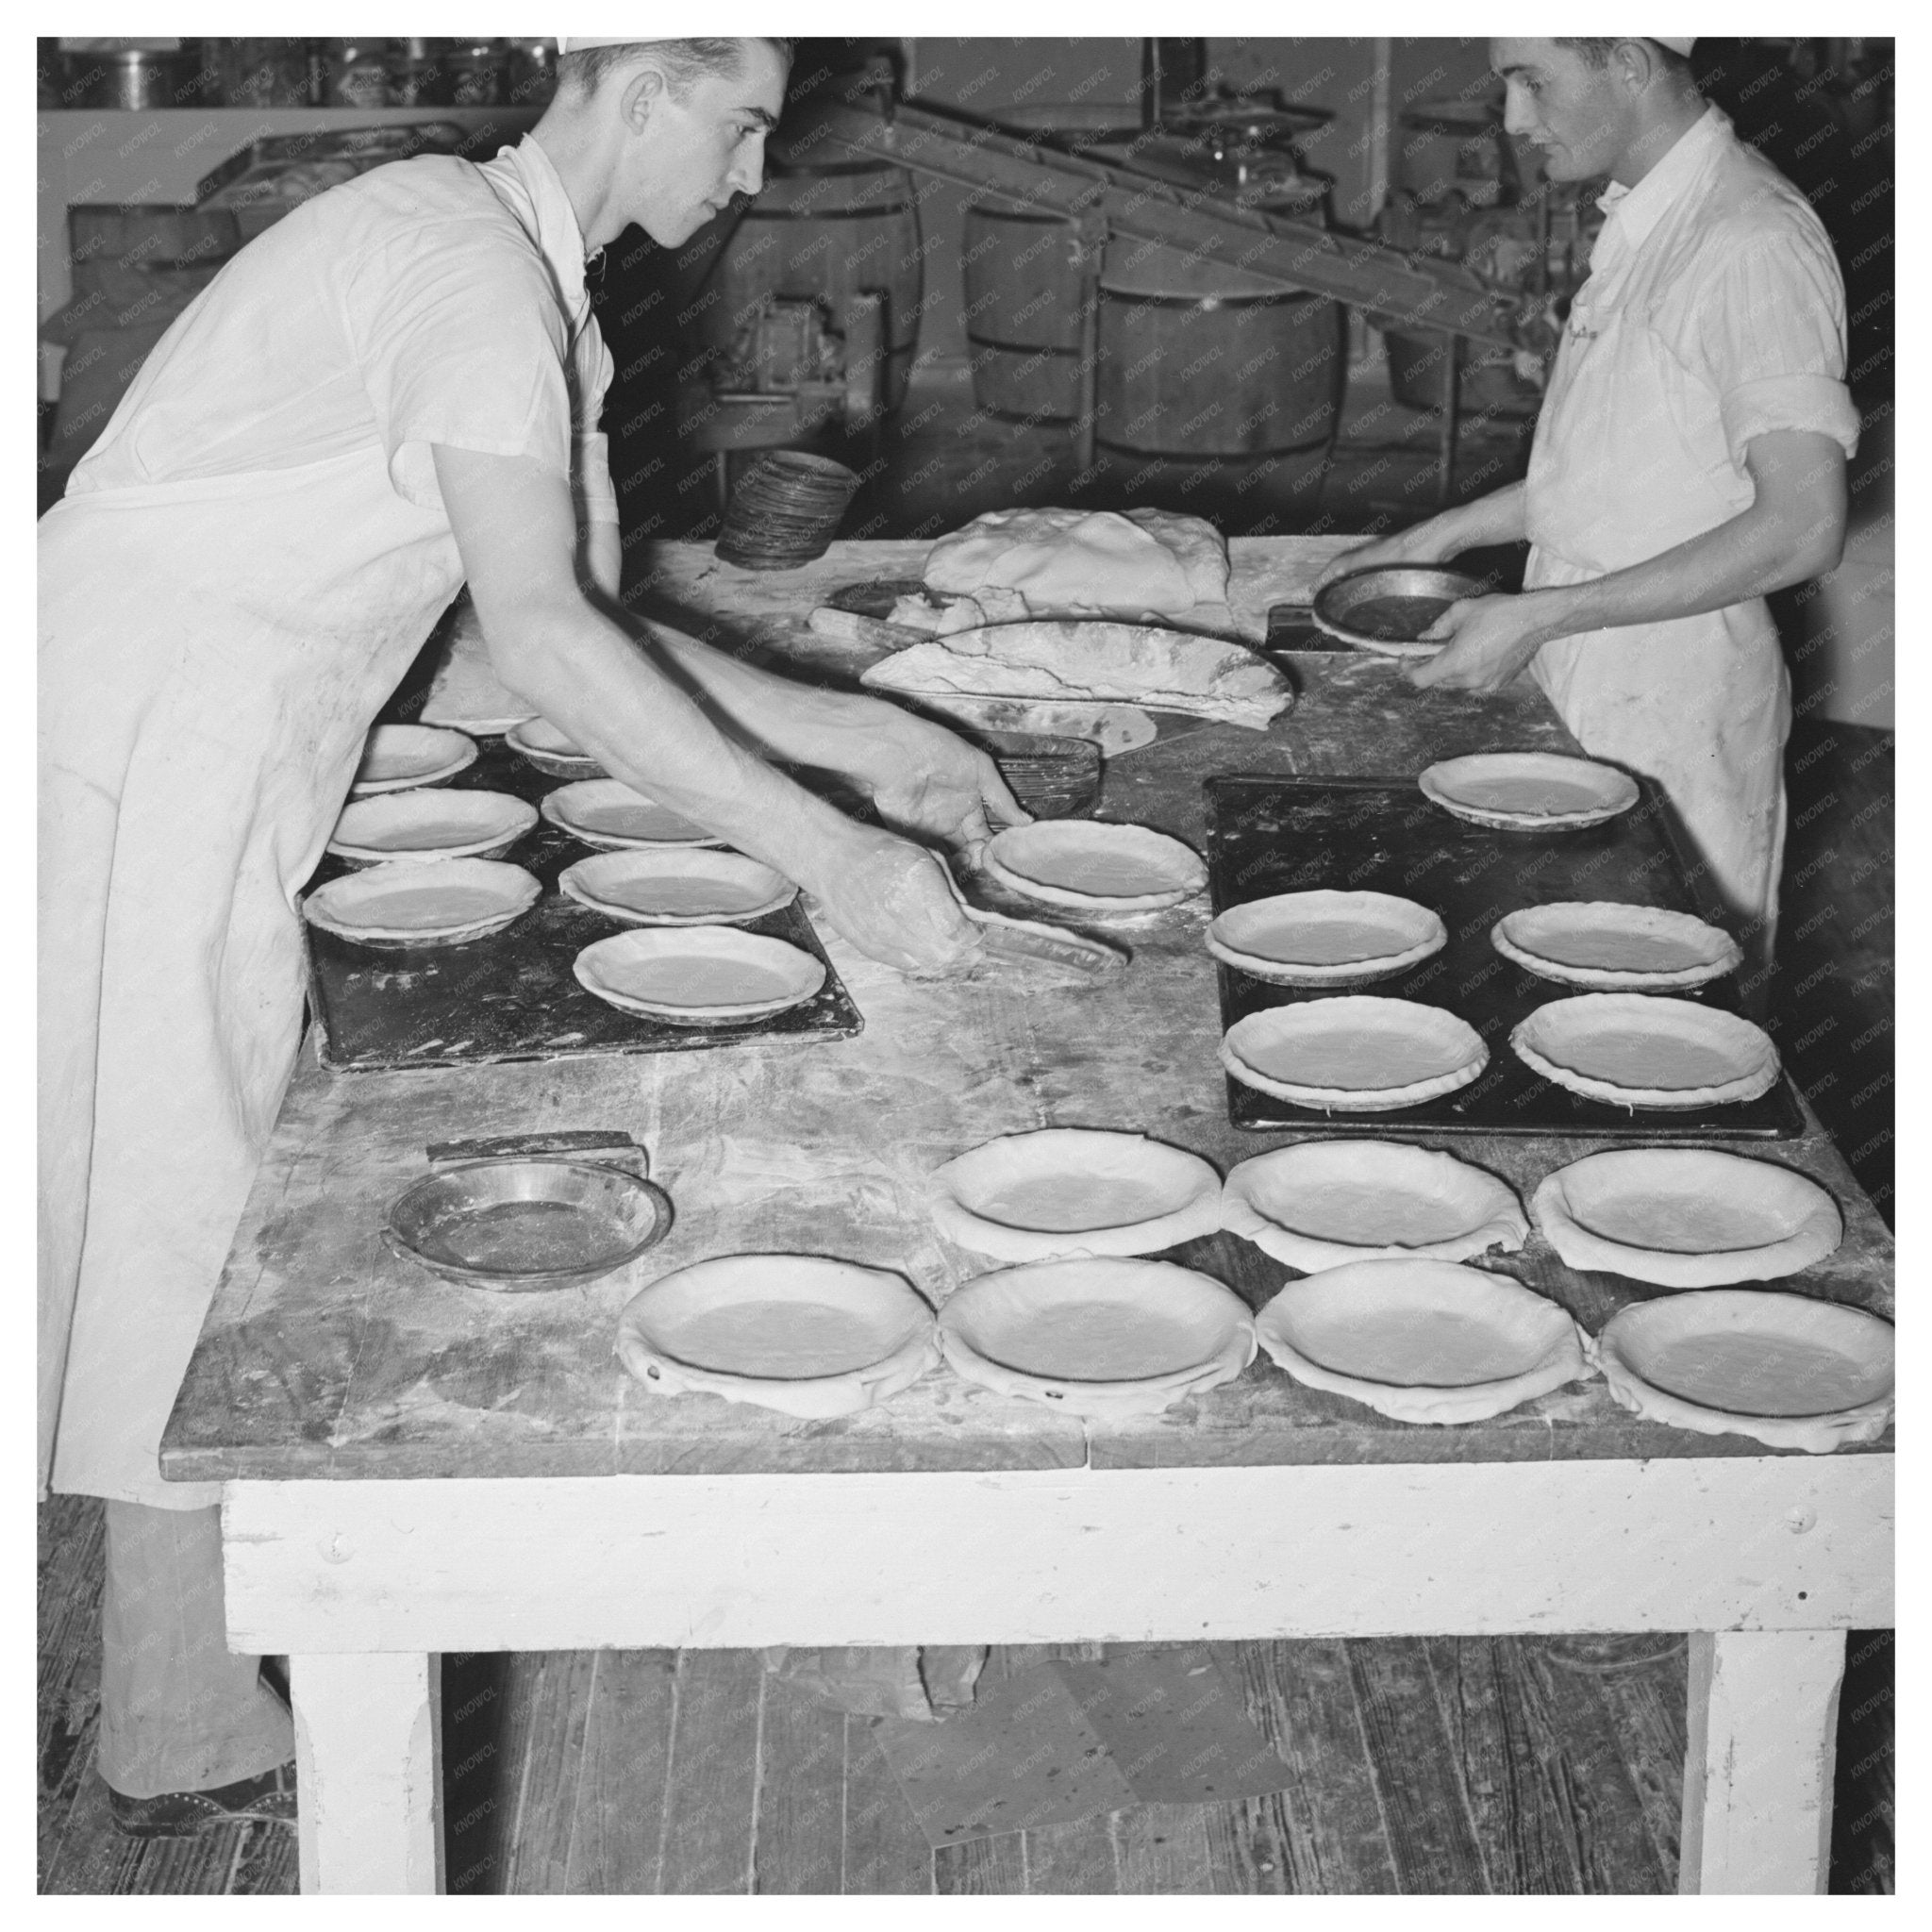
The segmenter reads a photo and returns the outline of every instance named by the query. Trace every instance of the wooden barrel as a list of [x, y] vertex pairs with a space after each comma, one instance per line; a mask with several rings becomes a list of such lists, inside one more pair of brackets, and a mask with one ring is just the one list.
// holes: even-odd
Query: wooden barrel
[[885, 395], [889, 409], [903, 403], [916, 350], [923, 276], [918, 214], [911, 181], [906, 172], [889, 164], [856, 160], [817, 165], [776, 165], [724, 245], [717, 264], [688, 313], [690, 326], [704, 345], [728, 351], [742, 325], [766, 296], [822, 299], [830, 311], [830, 327], [842, 333], [852, 297], [875, 291], [885, 298], [887, 348]]
[[1101, 274], [1095, 441], [1111, 449], [1192, 459], [1251, 457], [1322, 448], [1333, 436], [1347, 375], [1341, 306], [1152, 243], [1110, 242]]
[[962, 260], [966, 324], [975, 406], [994, 416], [1065, 423], [1077, 417], [1081, 397], [1079, 277], [1070, 259], [1075, 232], [1070, 223], [991, 199], [969, 206], [965, 215]]

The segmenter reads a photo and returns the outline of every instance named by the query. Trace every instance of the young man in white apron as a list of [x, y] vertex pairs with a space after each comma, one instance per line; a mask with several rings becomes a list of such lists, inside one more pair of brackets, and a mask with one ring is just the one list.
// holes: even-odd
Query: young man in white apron
[[670, 634], [651, 646], [737, 728], [729, 736], [579, 588], [579, 562], [613, 596], [622, 551], [598, 418], [611, 371], [584, 287], [584, 259], [634, 222], [671, 245], [761, 180], [763, 141], [784, 100], [786, 42], [583, 42], [562, 61], [558, 98], [533, 134], [483, 166], [435, 157], [385, 166], [308, 203], [245, 248], [169, 332], [40, 531], [41, 1440], [42, 1485], [108, 1501], [100, 1766], [125, 1829], [163, 1836], [230, 1819], [292, 1816], [291, 1721], [250, 1659], [225, 1652], [215, 1486], [162, 1483], [156, 1450], [293, 1064], [304, 1005], [295, 895], [321, 855], [375, 715], [466, 577], [498, 676], [611, 770], [806, 885], [854, 944], [907, 970], [944, 969], [977, 944], [931, 854], [908, 840], [841, 816], [741, 745], [843, 774], [904, 831], [967, 841], [1024, 817], [984, 757], [896, 708], [789, 683]]
[[1527, 667], [1587, 752], [1657, 779], [1686, 827], [1704, 867], [1763, 958], [1769, 957], [1786, 824], [1781, 754], [1790, 723], [1790, 683], [1764, 594], [1827, 572], [1839, 559], [1845, 524], [1845, 458], [1856, 451], [1858, 420], [1845, 385], [1843, 286], [1824, 228], [1796, 189], [1735, 137], [1727, 117], [1697, 96], [1687, 58], [1691, 41], [1492, 41], [1491, 59], [1507, 85], [1507, 128], [1543, 149], [1545, 175], [1556, 182], [1607, 176], [1606, 221], [1568, 321], [1539, 421], [1526, 480], [1339, 558], [1324, 577], [1389, 561], [1440, 562], [1468, 548], [1529, 539], [1524, 594], [1475, 598], [1454, 605], [1434, 631], [1449, 647], [1410, 674], [1417, 685], [1494, 690]]

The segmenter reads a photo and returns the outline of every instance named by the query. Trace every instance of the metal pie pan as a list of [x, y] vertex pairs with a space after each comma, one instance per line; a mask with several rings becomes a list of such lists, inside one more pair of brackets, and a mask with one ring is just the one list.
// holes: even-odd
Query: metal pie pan
[[356, 866], [371, 866], [395, 860], [433, 861], [500, 857], [537, 824], [537, 808], [508, 794], [477, 790], [447, 791], [418, 788], [355, 800], [346, 805], [327, 843], [327, 850]]
[[[1440, 915], [1406, 898], [1375, 891], [1343, 891], [1325, 889], [1276, 894], [1226, 908], [1208, 926], [1205, 943], [1216, 958], [1255, 978], [1278, 984], [1317, 985], [1387, 977], [1402, 972], [1444, 947], [1447, 934]], [[1324, 937], [1324, 931], [1349, 936], [1341, 946]]]
[[1096, 819], [1042, 820], [1000, 830], [985, 847], [984, 865], [995, 879], [1013, 891], [1046, 904], [1096, 913], [1148, 912], [1167, 909], [1202, 890], [1208, 870], [1201, 858], [1182, 841], [1145, 826]]
[[527, 762], [545, 774], [575, 780], [585, 780], [606, 775], [605, 769], [595, 758], [580, 750], [566, 735], [541, 717], [533, 717], [511, 726], [506, 733], [506, 742]]
[[349, 795], [356, 798], [404, 790], [441, 785], [473, 763], [479, 754], [474, 739], [458, 729], [422, 724], [391, 724], [376, 725], [369, 734]]
[[672, 1203], [660, 1188], [615, 1167], [547, 1158], [508, 1158], [448, 1169], [415, 1183], [391, 1203], [382, 1234], [391, 1251], [449, 1280], [495, 1291], [525, 1293], [593, 1281], [628, 1264], [660, 1241], [672, 1223]]
[[1510, 1045], [1521, 1059], [1542, 1076], [1581, 1095], [1615, 1105], [1681, 1109], [1754, 1100], [1775, 1084], [1781, 1066], [1776, 1047], [1764, 1030], [1737, 1014], [1669, 995], [1584, 993], [1538, 1007], [1511, 1031]]
[[1584, 827], [1605, 822], [1635, 807], [1641, 793], [1634, 777], [1615, 767], [1593, 760], [1549, 753], [1493, 753], [1472, 755], [1440, 761], [1425, 768], [1418, 777], [1419, 788], [1430, 801], [1463, 821], [1492, 828], [1540, 830]]
[[[1324, 1111], [1386, 1111], [1420, 1104], [1474, 1081], [1488, 1063], [1488, 1048], [1473, 1027], [1447, 1009], [1411, 1001], [1363, 994], [1342, 994], [1259, 1009], [1236, 1022], [1224, 1036], [1219, 1055], [1225, 1070], [1245, 1084], [1305, 1107]], [[1398, 1051], [1385, 1058], [1380, 1084], [1342, 1084], [1337, 1076], [1345, 1070], [1346, 1055], [1338, 1057], [1335, 1045], [1379, 1039], [1396, 1044]]]
[[1333, 580], [1317, 592], [1311, 608], [1314, 620], [1320, 629], [1360, 650], [1395, 657], [1429, 657], [1445, 648], [1441, 643], [1418, 641], [1453, 602], [1487, 593], [1488, 583], [1462, 572], [1426, 566], [1391, 566], [1356, 572]]
[[574, 974], [587, 991], [617, 1008], [681, 1025], [705, 1026], [748, 1023], [782, 1011], [814, 997], [824, 984], [828, 969], [817, 956], [787, 941], [725, 924], [681, 927], [641, 927], [593, 942], [575, 957]]
[[541, 817], [584, 843], [605, 852], [649, 847], [721, 846], [727, 842], [674, 810], [613, 778], [594, 778], [569, 784], [548, 793], [541, 803]]
[[1493, 925], [1491, 936], [1495, 950], [1541, 977], [1596, 990], [1664, 991], [1702, 985], [1734, 971], [1741, 961], [1741, 949], [1728, 933], [1690, 914], [1618, 902], [1559, 902], [1511, 910]]
[[575, 863], [562, 873], [558, 883], [563, 894], [608, 917], [629, 924], [678, 926], [736, 924], [764, 916], [792, 902], [799, 888], [772, 868], [741, 854], [711, 848], [635, 848], [597, 854]]
[[536, 904], [542, 893], [539, 879], [521, 867], [493, 859], [459, 858], [429, 862], [414, 859], [393, 860], [351, 872], [318, 888], [303, 900], [303, 916], [311, 924], [356, 943], [385, 950], [458, 944], [507, 928]]
[[1535, 1191], [1531, 1208], [1541, 1232], [1567, 1265], [1678, 1289], [1698, 1289], [1776, 1278], [1801, 1272], [1834, 1252], [1843, 1238], [1842, 1215], [1830, 1193], [1809, 1175], [1778, 1162], [1701, 1148], [1627, 1148], [1595, 1153], [1546, 1175]]

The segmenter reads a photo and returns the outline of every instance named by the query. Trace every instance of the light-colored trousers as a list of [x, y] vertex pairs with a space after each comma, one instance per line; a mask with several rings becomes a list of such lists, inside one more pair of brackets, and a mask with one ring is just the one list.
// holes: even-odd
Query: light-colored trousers
[[110, 1788], [130, 1798], [148, 1798], [177, 1790], [207, 1790], [260, 1774], [293, 1758], [293, 1723], [286, 1706], [259, 1678], [259, 1658], [232, 1655], [226, 1647], [218, 1507], [173, 1510], [110, 1500], [106, 1505], [106, 1570], [98, 1770]]

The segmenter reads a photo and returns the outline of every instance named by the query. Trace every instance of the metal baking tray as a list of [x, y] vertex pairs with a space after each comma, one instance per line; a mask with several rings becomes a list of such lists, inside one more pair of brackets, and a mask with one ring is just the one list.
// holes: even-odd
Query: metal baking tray
[[[508, 928], [469, 942], [377, 952], [305, 924], [310, 1005], [323, 1065], [341, 1072], [437, 1067], [628, 1053], [686, 1052], [762, 1041], [808, 1042], [857, 1035], [864, 1023], [797, 902], [741, 927], [790, 941], [825, 961], [827, 980], [810, 1001], [747, 1024], [691, 1026], [623, 1012], [589, 993], [573, 975], [575, 957], [589, 943], [625, 929], [620, 924], [560, 894], [558, 875], [591, 849], [541, 819], [504, 857], [536, 874], [544, 891], [535, 907]], [[479, 757], [448, 787], [509, 792], [536, 803], [563, 781], [539, 772], [497, 737], [479, 738]], [[308, 882], [312, 889], [348, 869], [331, 855]]]
[[[1473, 1133], [1596, 1135], [1652, 1142], [1734, 1137], [1793, 1138], [1804, 1132], [1803, 1108], [1788, 1073], [1757, 1101], [1683, 1111], [1620, 1108], [1577, 1095], [1534, 1074], [1507, 1045], [1510, 1029], [1533, 1008], [1578, 991], [1528, 973], [1495, 951], [1489, 937], [1495, 921], [1515, 907], [1569, 900], [1625, 901], [1689, 912], [1729, 929], [1731, 923], [1691, 887], [1665, 804], [1654, 782], [1640, 778], [1639, 805], [1605, 824], [1567, 831], [1508, 832], [1467, 824], [1432, 805], [1409, 780], [1235, 776], [1208, 780], [1209, 884], [1215, 911], [1280, 892], [1323, 888], [1394, 892], [1438, 911], [1449, 933], [1444, 949], [1398, 976], [1312, 991], [1265, 984], [1224, 964], [1219, 969], [1223, 1030], [1252, 1011], [1329, 994], [1360, 992], [1438, 1005], [1460, 1016], [1482, 1035], [1491, 1057], [1478, 1080], [1457, 1091], [1405, 1109], [1355, 1113], [1307, 1108], [1227, 1078], [1229, 1119], [1241, 1129], [1318, 1128], [1330, 1135], [1400, 1135], [1405, 1128]], [[1724, 1010], [1741, 1010], [1736, 974], [1688, 994]]]

